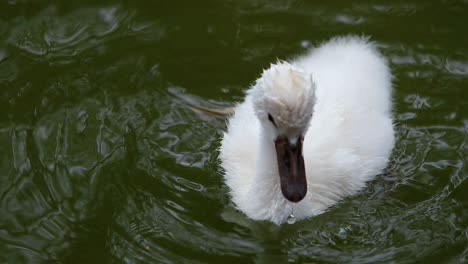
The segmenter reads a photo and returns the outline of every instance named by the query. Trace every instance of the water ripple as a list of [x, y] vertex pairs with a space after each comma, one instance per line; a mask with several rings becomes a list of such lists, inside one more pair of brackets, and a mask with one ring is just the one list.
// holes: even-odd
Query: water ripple
[[10, 31], [12, 32], [8, 40], [9, 44], [25, 52], [25, 54], [34, 58], [42, 60], [46, 60], [50, 63], [57, 63], [64, 64], [73, 63], [72, 58], [89, 51], [100, 53], [104, 52], [102, 49], [106, 43], [117, 38], [131, 37], [147, 28], [148, 25], [137, 22], [133, 14], [122, 10], [122, 6], [114, 6], [91, 9], [84, 9], [68, 14], [61, 14], [56, 7], [51, 6], [28, 20], [23, 19], [12, 22], [13, 27]]
[[[12, 1], [1, 5], [0, 34], [0, 146], [0, 263], [64, 262], [173, 263], [249, 262], [360, 263], [467, 262], [468, 220], [467, 201], [468, 111], [466, 100], [468, 57], [464, 32], [466, 3], [462, 1], [445, 1], [441, 4], [419, 1], [370, 4], [366, 1], [319, 4], [302, 1], [209, 1], [176, 4], [144, 1], [120, 3]], [[191, 112], [186, 103], [212, 107], [229, 106], [243, 98], [243, 92], [270, 62], [299, 55], [331, 36], [346, 33], [371, 34], [390, 61], [395, 77], [395, 119], [397, 143], [389, 168], [355, 196], [346, 199], [323, 214], [295, 224], [281, 227], [247, 218], [232, 205], [222, 179], [216, 152], [226, 121]]]

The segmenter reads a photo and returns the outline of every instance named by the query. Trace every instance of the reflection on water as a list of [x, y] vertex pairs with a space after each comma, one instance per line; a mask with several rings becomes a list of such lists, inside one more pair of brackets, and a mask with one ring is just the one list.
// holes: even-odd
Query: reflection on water
[[[96, 4], [90, 1], [75, 3], [56, 1], [9, 1], [0, 5], [0, 216], [0, 263], [65, 262], [216, 262], [223, 261], [272, 262], [346, 262], [365, 263], [386, 262], [468, 262], [468, 200], [463, 192], [468, 188], [466, 162], [468, 151], [468, 106], [466, 102], [468, 79], [468, 38], [465, 33], [467, 1], [412, 2], [386, 1], [373, 5], [367, 1], [308, 4], [302, 1], [214, 1], [171, 3], [138, 1], [124, 4]], [[385, 174], [372, 181], [359, 195], [347, 199], [324, 214], [311, 219], [284, 226], [250, 220], [232, 208], [220, 175], [216, 152], [225, 121], [195, 114], [186, 105], [192, 103], [209, 106], [224, 106], [242, 98], [243, 92], [270, 62], [295, 56], [331, 36], [344, 33], [371, 34], [390, 59], [395, 76], [395, 115], [398, 141], [391, 164]]]

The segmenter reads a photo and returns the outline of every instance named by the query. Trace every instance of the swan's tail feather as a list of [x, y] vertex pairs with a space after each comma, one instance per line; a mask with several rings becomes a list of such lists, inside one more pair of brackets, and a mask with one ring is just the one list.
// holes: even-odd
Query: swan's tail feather
[[235, 109], [235, 106], [225, 104], [220, 102], [208, 101], [191, 94], [185, 92], [185, 89], [177, 87], [171, 87], [168, 91], [177, 101], [197, 114], [210, 118], [212, 117], [217, 118], [225, 118], [233, 114]]
[[236, 107], [211, 108], [197, 105], [188, 105], [188, 108], [198, 114], [208, 115], [209, 116], [219, 118], [224, 118], [229, 116], [233, 114]]

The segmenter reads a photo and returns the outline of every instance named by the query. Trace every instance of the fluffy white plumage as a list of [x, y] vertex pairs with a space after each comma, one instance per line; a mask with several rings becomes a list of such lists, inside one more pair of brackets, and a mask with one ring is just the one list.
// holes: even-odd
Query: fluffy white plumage
[[[225, 181], [230, 190], [231, 199], [237, 207], [249, 217], [256, 220], [268, 220], [278, 224], [285, 223], [294, 206], [294, 215], [298, 220], [321, 213], [327, 208], [347, 196], [354, 194], [362, 188], [366, 182], [381, 172], [386, 166], [394, 144], [394, 133], [392, 121], [391, 81], [392, 77], [384, 57], [380, 55], [375, 45], [366, 38], [348, 36], [334, 38], [309, 52], [304, 56], [290, 62], [280, 62], [265, 70], [262, 75], [248, 92], [244, 102], [238, 105], [229, 121], [227, 131], [223, 137], [220, 152]], [[290, 202], [282, 195], [274, 142], [276, 136], [285, 135], [293, 142], [300, 134], [304, 135], [303, 152], [308, 190], [304, 199], [297, 203]], [[274, 120], [275, 126], [268, 118], [269, 113]]]

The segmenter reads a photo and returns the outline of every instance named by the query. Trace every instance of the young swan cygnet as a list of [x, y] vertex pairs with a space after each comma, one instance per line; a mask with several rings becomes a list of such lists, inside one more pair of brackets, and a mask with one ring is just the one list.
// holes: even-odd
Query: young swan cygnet
[[365, 37], [345, 36], [330, 39], [289, 62], [279, 62], [268, 68], [249, 90], [243, 101], [236, 106], [233, 114], [229, 119], [221, 144], [219, 156], [224, 173], [224, 178], [232, 203], [248, 217], [255, 220], [266, 220], [278, 224], [287, 223], [291, 215], [300, 220], [320, 214], [344, 198], [355, 194], [386, 168], [395, 142], [392, 107], [392, 75], [386, 58], [380, 54], [377, 45]]

